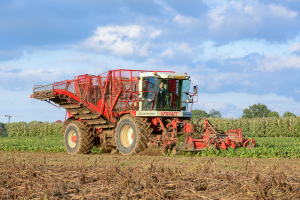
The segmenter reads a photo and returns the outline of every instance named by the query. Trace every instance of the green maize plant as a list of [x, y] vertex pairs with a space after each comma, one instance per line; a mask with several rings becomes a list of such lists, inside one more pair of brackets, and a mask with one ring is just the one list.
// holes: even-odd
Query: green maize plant
[[5, 125], [6, 130], [7, 128], [8, 134], [10, 137], [19, 136], [27, 136], [25, 135], [29, 133], [27, 132], [26, 131], [26, 123], [24, 122], [13, 122], [15, 123], [10, 123]]
[[295, 118], [291, 117], [290, 119], [289, 117], [290, 123], [290, 127], [291, 133], [293, 137], [300, 137], [300, 120], [297, 119], [299, 118]]
[[5, 125], [9, 137], [20, 137], [32, 136], [30, 137], [39, 136], [58, 136], [62, 135], [63, 123], [64, 122], [60, 122], [58, 123], [56, 122], [52, 123], [46, 122], [44, 123], [36, 121], [33, 121], [28, 123], [22, 122], [17, 122], [6, 124]]
[[[300, 117], [291, 117], [289, 118], [263, 118], [243, 119], [209, 118], [210, 122], [221, 130], [225, 131], [233, 129], [242, 128], [243, 134], [247, 137], [300, 137]], [[41, 123], [43, 122], [33, 121], [28, 123], [22, 122], [17, 122], [5, 124], [5, 128], [7, 131], [9, 137], [22, 136], [58, 136], [62, 135], [63, 126], [64, 122], [52, 122], [54, 123], [47, 122]], [[197, 119], [193, 119], [193, 123], [196, 123]]]
[[60, 123], [56, 122], [52, 124], [53, 126], [53, 131], [54, 129], [53, 134], [56, 136], [60, 136], [62, 134], [63, 130], [63, 128], [64, 122], [58, 122]]
[[[246, 119], [238, 118], [240, 119], [212, 118], [208, 118], [210, 122], [221, 130], [225, 131], [233, 129], [242, 128], [243, 134], [247, 137], [300, 137], [300, 117], [280, 118], [268, 117], [270, 118], [260, 118]], [[195, 123], [198, 119], [194, 119], [193, 122]]]

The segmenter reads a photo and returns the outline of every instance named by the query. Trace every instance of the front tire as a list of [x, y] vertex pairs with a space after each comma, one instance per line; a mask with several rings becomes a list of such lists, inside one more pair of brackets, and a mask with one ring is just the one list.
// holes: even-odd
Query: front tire
[[70, 122], [66, 129], [65, 134], [65, 142], [66, 150], [71, 154], [78, 154], [82, 153], [85, 154], [90, 153], [92, 148], [94, 144], [94, 137], [92, 133], [90, 133], [88, 127], [83, 124], [82, 122], [77, 121], [74, 121]]
[[116, 128], [116, 144], [118, 149], [121, 154], [126, 155], [133, 155], [138, 153], [142, 151], [147, 148], [146, 143], [148, 142], [147, 135], [145, 135], [149, 132], [145, 131], [144, 132], [145, 128], [144, 127], [140, 128], [141, 122], [134, 117], [130, 115], [125, 115], [127, 116], [122, 117], [118, 124]]
[[79, 121], [74, 118], [68, 118], [64, 123], [63, 129], [65, 134], [66, 130], [66, 129], [71, 122], [77, 121]]

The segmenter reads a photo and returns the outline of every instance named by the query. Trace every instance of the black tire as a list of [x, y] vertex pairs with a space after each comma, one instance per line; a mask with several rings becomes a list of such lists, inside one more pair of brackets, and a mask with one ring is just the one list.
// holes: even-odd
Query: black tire
[[[78, 121], [71, 121], [67, 127], [65, 133], [65, 142], [66, 150], [71, 154], [78, 154], [82, 153], [85, 154], [90, 153], [92, 148], [94, 144], [94, 137], [92, 133], [90, 133], [88, 127], [83, 124], [82, 122]], [[69, 140], [74, 136], [78, 137], [77, 138], [77, 142], [76, 143]]]
[[64, 122], [64, 126], [63, 129], [66, 133], [66, 126], [67, 128], [69, 124], [74, 121], [78, 121], [74, 118], [69, 118]]
[[[151, 124], [146, 119], [134, 117], [130, 115], [124, 115], [120, 120], [116, 128], [116, 144], [118, 149], [121, 154], [126, 155], [133, 155], [138, 153], [146, 149], [147, 147], [148, 137], [152, 132]], [[131, 136], [129, 137], [130, 134], [132, 134], [134, 138], [130, 139], [128, 139], [132, 137]]]

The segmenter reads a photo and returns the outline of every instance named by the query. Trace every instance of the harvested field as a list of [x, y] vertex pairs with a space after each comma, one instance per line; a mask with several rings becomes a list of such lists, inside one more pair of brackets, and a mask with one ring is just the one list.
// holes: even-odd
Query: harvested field
[[225, 158], [187, 157], [168, 157], [143, 155], [127, 156], [104, 154], [96, 154], [71, 156], [64, 152], [58, 153], [32, 152], [0, 152], [0, 199], [300, 199], [300, 174], [299, 159], [285, 159]]

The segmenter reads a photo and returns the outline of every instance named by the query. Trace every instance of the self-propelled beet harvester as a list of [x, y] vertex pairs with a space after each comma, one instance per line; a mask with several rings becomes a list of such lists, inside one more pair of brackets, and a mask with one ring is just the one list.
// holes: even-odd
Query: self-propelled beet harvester
[[[124, 155], [131, 155], [136, 154], [144, 150], [148, 147], [154, 145], [162, 147], [164, 153], [176, 153], [179, 151], [200, 151], [206, 148], [221, 148], [225, 150], [229, 146], [233, 148], [242, 147], [254, 147], [256, 142], [252, 139], [248, 140], [242, 133], [242, 129], [236, 129], [223, 132], [211, 124], [208, 119], [199, 118], [195, 124], [191, 123], [192, 112], [187, 112], [192, 110], [192, 104], [198, 101], [198, 87], [194, 85], [194, 93], [190, 92], [190, 77], [185, 73], [177, 73], [170, 71], [160, 71], [128, 70], [121, 69], [117, 70], [112, 70], [96, 76], [89, 74], [77, 76], [72, 80], [67, 80], [47, 85], [35, 85], [31, 97], [34, 98], [57, 104], [67, 110], [64, 128], [65, 145], [68, 152], [72, 154], [81, 153], [89, 153], [94, 145], [101, 146], [101, 148], [107, 151], [119, 152]], [[197, 97], [197, 101], [193, 100]]]

